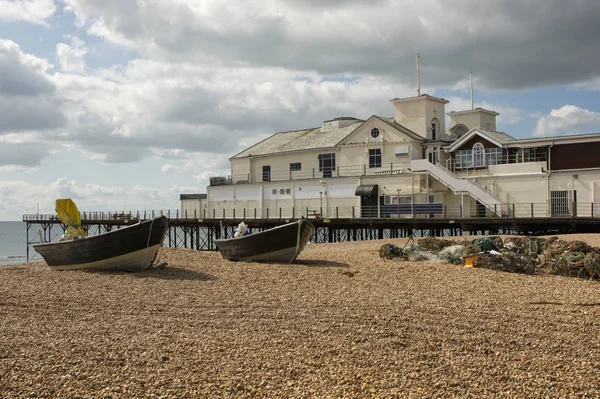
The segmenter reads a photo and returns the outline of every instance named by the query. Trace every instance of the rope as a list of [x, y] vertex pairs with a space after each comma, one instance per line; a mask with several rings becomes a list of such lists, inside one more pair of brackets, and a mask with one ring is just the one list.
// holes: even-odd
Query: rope
[[600, 276], [600, 263], [592, 253], [585, 253], [577, 251], [568, 252], [558, 258], [552, 269], [553, 274], [576, 274], [581, 277], [584, 269], [590, 279]]
[[588, 273], [590, 279], [594, 279], [596, 277], [600, 276], [600, 264], [597, 259], [596, 259], [592, 253], [588, 253], [585, 258], [584, 261], [584, 265], [585, 269]]

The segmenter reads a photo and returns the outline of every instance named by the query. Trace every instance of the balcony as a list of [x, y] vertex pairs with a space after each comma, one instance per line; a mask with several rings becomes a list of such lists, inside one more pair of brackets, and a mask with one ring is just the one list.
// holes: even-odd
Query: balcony
[[479, 170], [501, 165], [514, 165], [531, 164], [541, 162], [547, 166], [547, 157], [546, 153], [523, 153], [495, 156], [489, 154], [477, 160], [473, 158], [470, 150], [468, 150], [458, 156], [451, 158], [446, 161], [446, 168], [452, 172], [463, 171], [470, 171]]
[[210, 177], [210, 186], [218, 186], [236, 184], [243, 184], [276, 181], [303, 180], [339, 177], [383, 176], [390, 175], [410, 174], [410, 170], [409, 163], [404, 162], [402, 163], [388, 163], [376, 168], [371, 168], [366, 165], [346, 166], [340, 166], [332, 168], [312, 168], [300, 170], [277, 170], [263, 173], [262, 171], [252, 174], [245, 174], [222, 177]]

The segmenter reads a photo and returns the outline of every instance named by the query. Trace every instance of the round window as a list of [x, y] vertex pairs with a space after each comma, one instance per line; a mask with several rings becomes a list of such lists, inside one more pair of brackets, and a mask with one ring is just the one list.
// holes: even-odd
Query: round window
[[373, 138], [377, 138], [379, 136], [380, 132], [380, 130], [376, 127], [371, 130], [371, 137]]

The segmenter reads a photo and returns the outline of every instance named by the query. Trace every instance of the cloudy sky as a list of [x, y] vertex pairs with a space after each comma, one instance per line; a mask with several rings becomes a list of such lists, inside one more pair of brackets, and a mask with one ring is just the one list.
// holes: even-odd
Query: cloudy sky
[[474, 71], [475, 105], [499, 111], [498, 129], [519, 138], [600, 132], [600, 33], [600, 2], [596, 0], [443, 0], [0, 0], [0, 220], [19, 220], [24, 213], [54, 213], [54, 198], [71, 196], [82, 211], [178, 209], [180, 193], [205, 193], [209, 175], [228, 175], [229, 157], [273, 132], [321, 126], [322, 121], [340, 116], [394, 115], [390, 98], [416, 95], [415, 53], [420, 52], [422, 92], [451, 100], [446, 111], [467, 109], [470, 104], [468, 73]]

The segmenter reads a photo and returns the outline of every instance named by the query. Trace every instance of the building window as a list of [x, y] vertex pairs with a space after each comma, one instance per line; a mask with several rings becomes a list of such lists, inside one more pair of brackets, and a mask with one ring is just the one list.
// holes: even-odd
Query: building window
[[395, 204], [393, 205], [400, 204], [411, 204], [412, 202], [412, 197], [410, 196], [387, 196], [384, 198], [384, 202], [386, 205]]
[[380, 130], [376, 127], [371, 130], [371, 137], [374, 138], [378, 138], [380, 134]]
[[485, 166], [484, 152], [484, 148], [482, 144], [480, 143], [476, 143], [473, 147], [473, 166], [476, 167], [480, 167]]
[[301, 169], [301, 163], [297, 162], [299, 163], [290, 163], [290, 171], [300, 171]]
[[490, 165], [498, 165], [502, 163], [502, 149], [497, 147], [495, 148], [486, 148], [485, 151], [485, 164], [489, 166]]
[[456, 167], [459, 168], [464, 168], [471, 167], [473, 163], [472, 152], [471, 150], [459, 150], [461, 151], [456, 151], [455, 155], [456, 159]]
[[472, 150], [461, 150], [455, 152], [455, 156], [456, 168], [480, 167], [492, 165], [498, 165], [503, 163], [503, 155], [502, 148], [494, 147], [496, 148], [483, 148], [482, 143], [476, 143]]
[[289, 188], [285, 189], [285, 193], [286, 195], [290, 195], [291, 194], [291, 190], [292, 189]]
[[369, 152], [369, 168], [380, 168], [382, 165], [382, 160], [381, 149], [370, 149]]
[[262, 168], [262, 181], [271, 181], [271, 169], [270, 165], [264, 165]]
[[431, 125], [431, 139], [436, 141], [438, 129], [439, 125], [439, 121], [437, 119], [433, 119]]
[[279, 190], [279, 194], [282, 195], [286, 194], [285, 193], [285, 188], [284, 190], [283, 188]]
[[322, 177], [332, 177], [332, 172], [336, 169], [335, 158], [335, 153], [329, 153], [325, 154], [318, 154], [319, 166], [319, 171], [322, 172]]
[[273, 195], [277, 195], [277, 189], [272, 189], [272, 193]]

